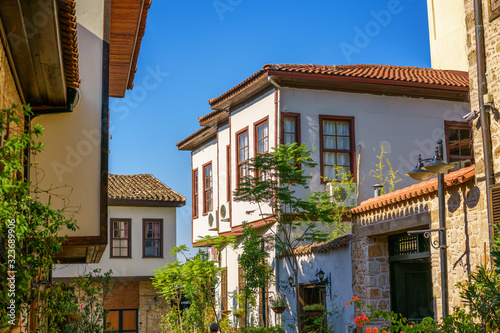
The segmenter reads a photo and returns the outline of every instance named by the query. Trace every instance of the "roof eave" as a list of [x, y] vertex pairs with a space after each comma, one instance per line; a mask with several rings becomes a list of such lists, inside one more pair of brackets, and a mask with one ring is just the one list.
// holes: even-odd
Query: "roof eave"
[[151, 4], [151, 0], [130, 1], [123, 1], [111, 0], [110, 29], [109, 81], [109, 93], [110, 97], [124, 97], [127, 90], [133, 88], [134, 79], [137, 68], [137, 62], [140, 50], [142, 39], [145, 32], [148, 13]]
[[195, 149], [205, 143], [215, 138], [217, 130], [216, 127], [205, 127], [200, 130], [192, 134], [183, 140], [175, 144], [179, 150], [191, 151]]
[[268, 81], [267, 77], [270, 77], [281, 86], [294, 87], [313, 89], [324, 89], [349, 92], [379, 94], [401, 96], [418, 97], [467, 102], [469, 89], [468, 87], [455, 86], [385, 79], [369, 78], [322, 74], [300, 73], [292, 72], [274, 71], [268, 70], [246, 84], [239, 85], [209, 102], [213, 110], [228, 110], [248, 99], [257, 95], [267, 87], [273, 86]]
[[147, 207], [181, 207], [185, 205], [185, 201], [175, 201], [153, 200], [144, 200], [130, 199], [126, 199], [108, 198], [108, 206], [124, 206]]

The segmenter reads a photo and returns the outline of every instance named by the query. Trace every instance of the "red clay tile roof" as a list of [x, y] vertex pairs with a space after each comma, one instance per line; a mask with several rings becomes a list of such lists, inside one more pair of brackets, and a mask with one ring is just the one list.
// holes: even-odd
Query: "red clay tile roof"
[[143, 36], [144, 36], [146, 27], [148, 12], [151, 5], [151, 0], [145, 0], [140, 23], [136, 41], [134, 53], [132, 62], [131, 67], [131, 71], [128, 82], [127, 87], [129, 90], [133, 88], [135, 75], [137, 70], [137, 62]]
[[[304, 255], [314, 253], [319, 253], [326, 252], [333, 249], [348, 246], [352, 238], [352, 235], [345, 235], [334, 239], [330, 241], [320, 242], [305, 245], [301, 245], [294, 248], [294, 253], [298, 255]], [[283, 257], [283, 253], [279, 253], [277, 257]]]
[[208, 100], [213, 109], [219, 104], [231, 98], [263, 78], [270, 72], [280, 72], [327, 75], [330, 76], [385, 80], [395, 82], [421, 83], [436, 86], [446, 86], [464, 88], [468, 87], [468, 73], [460, 71], [430, 69], [426, 68], [363, 64], [355, 65], [336, 65], [332, 66], [320, 65], [272, 64], [266, 64], [262, 69], [245, 80], [216, 98]]
[[[358, 214], [383, 207], [392, 204], [437, 191], [438, 186], [437, 181], [437, 177], [429, 180], [421, 182], [399, 190], [363, 201], [360, 205], [348, 211], [347, 214]], [[449, 174], [445, 175], [445, 186], [452, 186], [460, 184], [470, 180], [475, 177], [475, 165], [458, 170]]]
[[63, 59], [66, 83], [67, 87], [75, 88], [79, 87], [80, 82], [79, 73], [77, 33], [76, 13], [75, 10], [76, 5], [75, 0], [57, 0], [58, 8], [58, 12], [62, 45], [63, 49]]
[[130, 200], [184, 203], [186, 199], [185, 197], [174, 191], [150, 174], [123, 175], [109, 174], [108, 193], [108, 199]]

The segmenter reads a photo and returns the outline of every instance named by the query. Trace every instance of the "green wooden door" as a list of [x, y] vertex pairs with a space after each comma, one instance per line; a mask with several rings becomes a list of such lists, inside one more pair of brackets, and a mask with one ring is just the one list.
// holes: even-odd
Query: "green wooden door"
[[392, 285], [391, 290], [392, 310], [413, 321], [421, 321], [424, 317], [434, 317], [432, 292], [431, 269], [431, 264], [427, 262], [395, 262], [391, 263], [391, 275]]

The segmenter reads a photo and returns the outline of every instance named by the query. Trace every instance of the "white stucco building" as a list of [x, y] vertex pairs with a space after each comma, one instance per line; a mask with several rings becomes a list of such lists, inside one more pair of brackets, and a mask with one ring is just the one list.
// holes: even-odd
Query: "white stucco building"
[[[246, 174], [248, 160], [259, 153], [264, 153], [281, 143], [298, 142], [315, 149], [312, 156], [319, 166], [304, 171], [312, 176], [309, 187], [313, 191], [326, 191], [322, 176], [334, 178], [333, 169], [337, 165], [353, 173], [357, 188], [357, 203], [370, 198], [373, 192], [372, 186], [377, 182], [370, 173], [374, 167], [382, 144], [401, 180], [397, 187], [404, 187], [414, 183], [404, 173], [414, 168], [419, 154], [426, 156], [433, 155], [436, 139], [445, 139], [458, 129], [469, 128], [467, 123], [460, 122], [467, 112], [468, 76], [465, 72], [378, 65], [328, 66], [304, 65], [265, 65], [262, 69], [234, 87], [209, 102], [213, 111], [198, 119], [202, 128], [177, 144], [179, 149], [191, 151], [192, 169], [192, 239], [194, 246], [207, 245], [196, 242], [203, 235], [241, 235], [242, 223], [246, 220], [263, 235], [268, 234], [271, 227], [250, 204], [232, 201], [232, 194], [242, 176]], [[221, 310], [230, 310], [234, 304], [231, 295], [237, 292], [241, 274], [238, 270], [238, 255], [241, 250], [223, 249], [220, 264], [224, 269], [222, 281], [228, 281], [219, 292]], [[334, 263], [321, 269], [327, 274], [331, 274], [333, 283], [340, 278], [349, 280], [350, 268], [334, 271]], [[336, 303], [345, 305], [352, 296], [345, 293], [334, 298]], [[267, 261], [276, 271], [278, 265], [273, 252]], [[303, 284], [311, 274], [305, 264]], [[468, 165], [472, 159], [464, 155], [461, 163]], [[281, 315], [297, 318], [295, 313]], [[272, 312], [271, 324], [277, 320]], [[270, 292], [275, 292], [275, 286], [270, 286]], [[301, 300], [303, 306], [308, 302]], [[280, 275], [277, 279], [287, 278]]]
[[100, 262], [96, 264], [65, 264], [57, 265], [53, 275], [55, 281], [67, 280], [90, 272], [99, 267], [103, 273], [112, 270], [113, 289], [104, 304], [104, 308], [109, 310], [108, 321], [117, 329], [134, 332], [160, 332], [159, 324], [161, 312], [154, 311], [166, 307], [166, 301], [159, 296], [151, 283], [153, 272], [166, 264], [175, 262], [176, 256], [170, 256], [171, 249], [176, 246], [176, 208], [185, 205], [185, 198], [150, 174], [126, 175], [109, 174], [108, 209], [108, 243]]

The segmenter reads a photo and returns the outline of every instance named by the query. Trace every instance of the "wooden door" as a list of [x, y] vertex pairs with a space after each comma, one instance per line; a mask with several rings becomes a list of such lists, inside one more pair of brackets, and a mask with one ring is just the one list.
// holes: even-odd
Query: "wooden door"
[[424, 317], [434, 317], [432, 291], [431, 266], [431, 262], [406, 262], [402, 261], [391, 264], [392, 285], [391, 290], [392, 310], [402, 315], [412, 321], [421, 321]]

